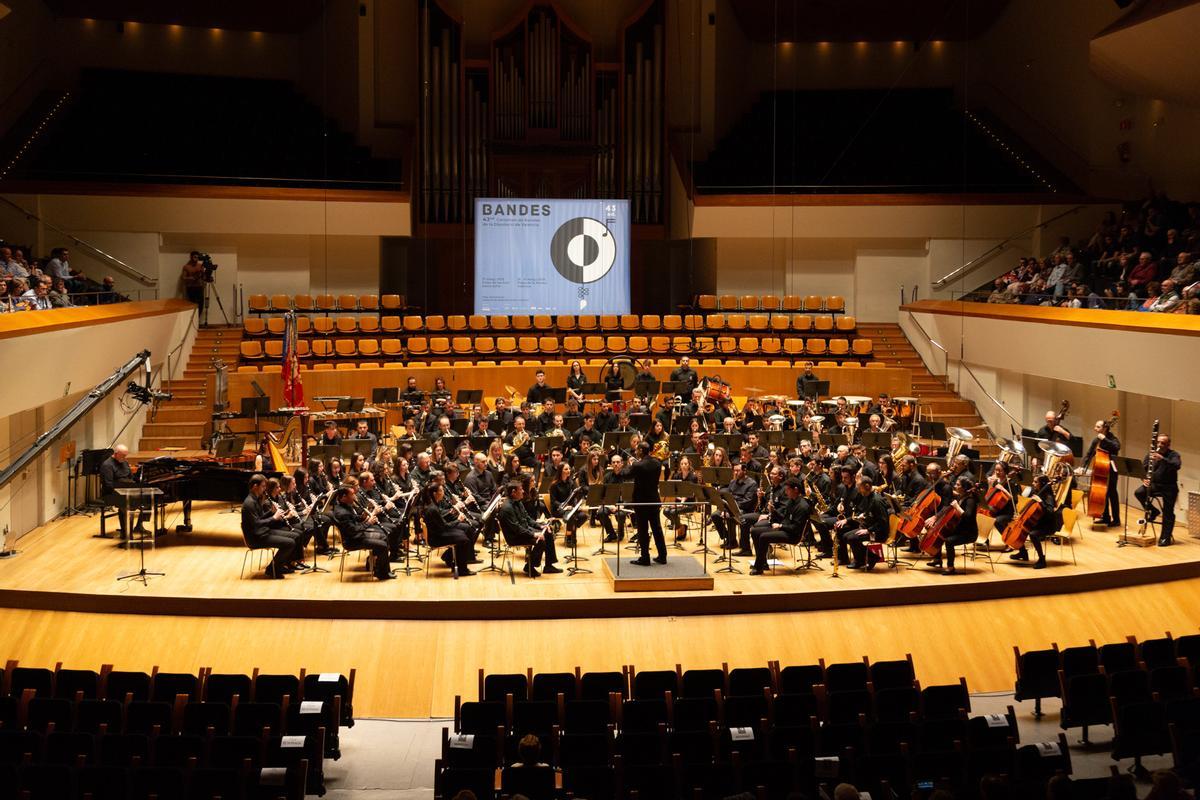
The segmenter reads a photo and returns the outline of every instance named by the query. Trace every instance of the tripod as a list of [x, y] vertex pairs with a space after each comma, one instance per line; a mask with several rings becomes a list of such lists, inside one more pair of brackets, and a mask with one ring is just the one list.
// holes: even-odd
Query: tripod
[[230, 322], [222, 303], [219, 293], [215, 288], [212, 279], [206, 279], [204, 283], [203, 313], [201, 327], [208, 327], [208, 313], [210, 306], [210, 297], [216, 300], [216, 302], [226, 326], [230, 326]]

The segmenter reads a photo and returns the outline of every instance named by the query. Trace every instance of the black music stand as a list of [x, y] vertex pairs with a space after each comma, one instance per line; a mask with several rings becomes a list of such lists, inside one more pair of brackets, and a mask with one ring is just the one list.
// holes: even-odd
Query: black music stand
[[589, 382], [581, 385], [579, 391], [585, 398], [585, 402], [587, 402], [586, 398], [590, 396], [594, 398], [599, 398], [605, 395], [607, 388], [605, 383], [601, 382]]
[[470, 423], [470, 420], [466, 417], [457, 417], [450, 420], [450, 427], [453, 432], [459, 436], [465, 436]]
[[718, 433], [710, 436], [709, 441], [713, 443], [716, 447], [724, 448], [728, 454], [738, 451], [743, 440], [742, 434], [732, 434]]
[[[1116, 466], [1118, 474], [1125, 480], [1124, 488], [1125, 512], [1122, 516], [1123, 528], [1121, 537], [1116, 541], [1117, 547], [1125, 547], [1131, 544], [1128, 539], [1128, 534], [1130, 507], [1129, 503], [1130, 495], [1129, 485], [1132, 478], [1139, 483], [1147, 477], [1146, 469], [1143, 460], [1118, 456], [1114, 456], [1112, 460]], [[1157, 498], [1148, 495], [1147, 499], [1152, 509]], [[1146, 518], [1146, 513], [1143, 508], [1143, 518]], [[1107, 497], [1105, 506], [1107, 512]], [[1155, 524], [1148, 522], [1148, 526]]]
[[890, 453], [890, 444], [891, 434], [886, 432], [879, 432], [865, 431], [860, 434], [860, 443], [867, 447], [868, 451], [882, 451]]
[[689, 434], [692, 417], [691, 415], [681, 415], [672, 419], [669, 432], [672, 434]]
[[631, 427], [644, 435], [649, 433], [653, 420], [650, 414], [647, 413], [629, 414], [629, 425]]
[[918, 435], [922, 438], [943, 442], [947, 440], [946, 424], [934, 421], [920, 421], [918, 429]]
[[825, 396], [829, 396], [830, 390], [830, 381], [826, 380], [819, 380], [807, 384], [803, 387], [805, 391], [804, 397], [815, 401], [820, 397]]
[[339, 456], [341, 452], [340, 445], [313, 445], [308, 448], [309, 458], [318, 460], [327, 464], [332, 457]]
[[841, 445], [849, 444], [849, 437], [845, 434], [835, 434], [821, 433], [819, 437], [819, 443], [835, 448]]
[[246, 439], [242, 436], [233, 436], [216, 440], [214, 456], [218, 458], [226, 458], [231, 459], [239, 456], [243, 453]]
[[365, 398], [359, 397], [348, 397], [337, 400], [336, 413], [357, 413], [363, 411], [365, 404]]
[[680, 452], [686, 447], [689, 442], [689, 436], [685, 433], [671, 433], [668, 438], [668, 446], [670, 451], [675, 452]]
[[[597, 509], [606, 504], [605, 499], [610, 484], [596, 483], [588, 485], [586, 504], [590, 511]], [[601, 538], [601, 547], [591, 555], [607, 555], [609, 554], [605, 547], [604, 535], [602, 531]], [[586, 460], [586, 455], [581, 456]]]
[[479, 389], [459, 389], [456, 393], [456, 403], [461, 406], [482, 405], [483, 391]]
[[491, 442], [497, 437], [479, 436], [470, 436], [467, 440], [473, 452], [486, 452], [490, 446]]
[[633, 388], [634, 395], [641, 398], [657, 396], [660, 392], [663, 384], [659, 381], [655, 380], [635, 380]]
[[710, 518], [710, 508], [722, 506], [721, 491], [715, 487], [701, 484], [695, 486], [696, 501], [701, 505], [699, 511], [701, 515], [701, 529], [698, 543], [699, 547], [691, 552], [703, 554], [704, 573], [707, 573], [707, 555], [716, 553], [707, 547], [707, 534]]
[[343, 459], [348, 459], [352, 460], [354, 455], [361, 454], [368, 458], [375, 443], [367, 439], [345, 439], [337, 447]]
[[394, 404], [399, 402], [399, 387], [376, 387], [372, 389], [372, 405]]
[[605, 451], [609, 451], [613, 449], [628, 452], [634, 431], [608, 431], [603, 434], [602, 447]]
[[257, 396], [253, 397], [243, 397], [240, 401], [240, 408], [241, 416], [245, 418], [257, 418], [257, 416], [269, 413], [270, 409], [270, 399], [266, 396]]
[[741, 570], [735, 567], [737, 560], [733, 553], [734, 544], [738, 538], [742, 512], [731, 492], [727, 490], [721, 490], [719, 494], [723, 514], [726, 515], [729, 534], [722, 542], [721, 548], [722, 554], [715, 562], [725, 562], [725, 566], [715, 571], [719, 573], [724, 572], [741, 574]]
[[716, 486], [727, 485], [732, 479], [732, 467], [700, 466], [699, 472], [703, 481], [710, 486]]

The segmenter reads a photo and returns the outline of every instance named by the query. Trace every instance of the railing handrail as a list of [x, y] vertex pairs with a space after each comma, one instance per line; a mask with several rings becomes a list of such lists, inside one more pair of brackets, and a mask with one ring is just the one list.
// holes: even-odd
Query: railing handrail
[[1044, 227], [1058, 220], [1084, 209], [1086, 205], [1077, 205], [1072, 208], [1046, 220], [1034, 224], [1017, 233], [1011, 235], [981, 254], [964, 263], [933, 283], [932, 288], [937, 289], [942, 289], [950, 282], [964, 276], [973, 270], [977, 264], [989, 258], [994, 254], [1003, 250], [1013, 241], [1024, 236], [1029, 233]]
[[148, 287], [157, 287], [158, 280], [140, 271], [114, 256], [62, 229], [4, 196], [0, 195], [0, 201], [23, 214], [29, 219], [34, 219], [54, 231], [67, 238], [72, 244], [100, 257], [119, 271]]

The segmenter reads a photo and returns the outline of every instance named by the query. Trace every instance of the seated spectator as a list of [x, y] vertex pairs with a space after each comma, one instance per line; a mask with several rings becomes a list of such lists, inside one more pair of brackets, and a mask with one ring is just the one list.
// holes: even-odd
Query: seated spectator
[[1175, 265], [1169, 277], [1174, 281], [1177, 286], [1185, 286], [1195, 280], [1197, 271], [1198, 263], [1192, 260], [1192, 255], [1188, 252], [1181, 252], [1176, 256]]
[[15, 277], [23, 277], [27, 278], [29, 275], [28, 269], [24, 266], [15, 254], [20, 252], [18, 247], [15, 251], [12, 247], [5, 245], [0, 245], [0, 275]]
[[69, 252], [67, 248], [63, 247], [58, 247], [51, 250], [51, 259], [46, 263], [45, 273], [52, 278], [61, 277], [64, 281], [72, 279], [77, 274], [72, 271], [69, 264]]
[[993, 283], [994, 288], [987, 300], [988, 303], [1002, 304], [1011, 302], [1011, 296], [1007, 290], [1007, 286], [1003, 278], [997, 278]]
[[1127, 281], [1134, 291], [1146, 286], [1157, 278], [1158, 267], [1151, 253], [1144, 250], [1140, 255], [1137, 263], [1126, 273], [1122, 273], [1122, 278]]
[[72, 307], [75, 305], [72, 301], [65, 281], [61, 278], [54, 278], [48, 295], [53, 308], [61, 308]]
[[28, 303], [31, 310], [50, 310], [52, 306], [49, 296], [51, 285], [51, 279], [47, 276], [42, 276], [38, 277], [33, 287], [25, 291], [20, 297]]
[[1148, 311], [1162, 313], [1171, 312], [1182, 300], [1182, 295], [1177, 289], [1175, 282], [1168, 278], [1162, 282], [1159, 297], [1149, 306]]
[[1046, 282], [1040, 277], [1033, 281], [1028, 290], [1021, 301], [1022, 305], [1049, 305], [1052, 301], [1052, 297], [1047, 292]]
[[115, 291], [115, 279], [110, 275], [103, 277], [102, 289], [97, 296], [97, 304], [108, 304], [127, 301], [127, 299]]
[[1138, 302], [1137, 307], [1132, 309], [1137, 311], [1148, 312], [1161, 295], [1162, 291], [1161, 286], [1157, 281], [1152, 281], [1146, 286], [1147, 297]]

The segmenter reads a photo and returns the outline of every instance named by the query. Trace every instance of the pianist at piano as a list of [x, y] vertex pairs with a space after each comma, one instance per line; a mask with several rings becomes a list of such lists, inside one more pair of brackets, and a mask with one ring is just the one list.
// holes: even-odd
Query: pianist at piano
[[[131, 468], [128, 462], [129, 451], [127, 446], [120, 444], [114, 448], [113, 452], [102, 464], [100, 468], [101, 498], [104, 502], [117, 508], [119, 524], [122, 537], [127, 536], [127, 503], [125, 497], [117, 493], [116, 489], [133, 485]], [[135, 529], [140, 532], [143, 521], [140, 517]]]

